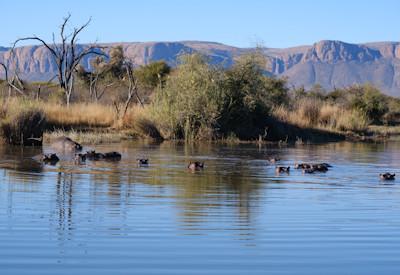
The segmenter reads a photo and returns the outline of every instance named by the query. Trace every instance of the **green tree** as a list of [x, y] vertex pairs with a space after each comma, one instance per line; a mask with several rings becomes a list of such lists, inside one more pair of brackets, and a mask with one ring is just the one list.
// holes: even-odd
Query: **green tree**
[[135, 74], [138, 79], [140, 86], [145, 89], [154, 90], [156, 87], [161, 86], [165, 83], [166, 76], [170, 73], [171, 69], [169, 65], [164, 61], [157, 61], [149, 64], [141, 66], [135, 70]]
[[203, 56], [196, 54], [191, 55], [185, 55], [180, 58], [180, 64], [172, 75], [167, 80], [164, 88], [157, 90], [155, 99], [152, 105], [152, 109], [161, 129], [164, 137], [169, 138], [185, 138], [186, 140], [206, 138], [208, 139], [213, 137], [217, 128], [217, 120], [220, 115], [221, 105], [223, 101], [223, 94], [221, 89], [222, 71], [215, 68], [207, 63]]
[[374, 87], [370, 85], [366, 85], [361, 87], [361, 89], [353, 94], [353, 97], [351, 101], [351, 106], [356, 109], [362, 111], [372, 123], [381, 123], [383, 115], [388, 111], [387, 97]]
[[262, 53], [257, 52], [239, 57], [231, 68], [226, 71], [223, 90], [224, 90], [224, 103], [219, 121], [221, 133], [225, 135], [235, 134], [238, 138], [253, 138], [264, 132], [266, 120], [270, 109], [273, 105], [287, 102], [287, 91], [284, 80], [279, 80], [267, 77], [264, 73], [265, 59]]

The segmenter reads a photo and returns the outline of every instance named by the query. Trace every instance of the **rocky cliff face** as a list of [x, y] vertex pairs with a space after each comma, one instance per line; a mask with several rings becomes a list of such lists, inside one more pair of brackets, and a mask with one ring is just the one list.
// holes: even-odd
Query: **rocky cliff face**
[[[316, 84], [321, 84], [326, 90], [356, 84], [371, 83], [382, 89], [385, 93], [396, 96], [400, 96], [400, 42], [384, 42], [361, 44], [351, 44], [338, 41], [331, 41], [327, 40], [318, 42], [311, 46], [304, 46], [282, 49], [267, 48], [263, 50], [267, 60], [267, 69], [271, 74], [288, 77], [289, 81], [292, 85], [309, 88]], [[212, 42], [185, 41], [181, 42], [112, 43], [104, 45], [111, 46], [122, 45], [126, 55], [139, 65], [146, 64], [152, 61], [163, 59], [174, 67], [178, 62], [178, 57], [185, 53], [199, 52], [209, 57], [210, 62], [230, 66], [233, 62], [235, 57], [252, 50], [248, 48], [239, 48]], [[55, 64], [47, 50], [40, 46], [24, 46], [16, 49], [14, 59], [10, 59], [10, 52], [8, 48], [0, 47], [0, 61], [5, 63], [13, 69], [16, 68], [25, 79], [34, 80], [48, 80], [54, 75], [56, 68]], [[89, 67], [89, 57], [81, 62], [85, 67]]]

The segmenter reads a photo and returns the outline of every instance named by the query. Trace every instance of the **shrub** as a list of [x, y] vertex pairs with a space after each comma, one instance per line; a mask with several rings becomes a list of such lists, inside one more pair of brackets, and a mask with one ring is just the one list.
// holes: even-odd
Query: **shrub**
[[390, 111], [383, 115], [382, 120], [384, 123], [384, 124], [393, 126], [395, 125], [399, 125], [400, 123], [400, 112]]
[[249, 139], [257, 137], [264, 132], [266, 125], [266, 119], [269, 113], [270, 108], [274, 105], [273, 102], [277, 104], [283, 98], [287, 98], [287, 90], [281, 90], [284, 86], [284, 82], [276, 81], [265, 76], [264, 74], [265, 58], [259, 53], [254, 53], [241, 56], [231, 68], [226, 71], [223, 83], [224, 103], [221, 110], [221, 115], [218, 121], [221, 133], [226, 136], [232, 133], [241, 139]]
[[157, 89], [154, 101], [151, 106], [153, 117], [157, 123], [163, 136], [167, 138], [176, 138], [195, 139], [199, 137], [200, 129], [206, 128], [215, 130], [217, 127], [217, 120], [219, 116], [223, 101], [223, 96], [220, 83], [222, 76], [221, 71], [207, 64], [202, 56], [196, 54], [192, 55], [186, 55], [181, 58], [181, 63], [173, 74], [167, 80], [163, 89]]
[[351, 110], [346, 112], [338, 113], [337, 123], [336, 128], [341, 131], [364, 131], [367, 127], [369, 125], [369, 121], [365, 114], [357, 110]]
[[301, 121], [302, 119], [306, 125], [314, 126], [318, 123], [320, 116], [320, 110], [321, 112], [320, 105], [323, 103], [319, 100], [315, 99], [311, 98], [312, 99], [304, 99], [299, 101], [297, 105], [298, 113], [300, 117]]
[[44, 114], [41, 110], [36, 108], [22, 111], [13, 116], [8, 118], [5, 122], [2, 123], [1, 128], [2, 134], [7, 143], [14, 145], [30, 145], [30, 146], [42, 144], [43, 133], [45, 129], [46, 121]]
[[162, 140], [163, 138], [161, 134], [155, 124], [149, 119], [141, 117], [138, 117], [134, 122], [134, 130], [139, 134], [145, 137], [148, 137], [159, 140]]
[[369, 120], [373, 123], [381, 123], [384, 114], [388, 111], [387, 96], [383, 95], [379, 90], [369, 85], [362, 86], [362, 93], [355, 93], [351, 101], [351, 107], [365, 114]]

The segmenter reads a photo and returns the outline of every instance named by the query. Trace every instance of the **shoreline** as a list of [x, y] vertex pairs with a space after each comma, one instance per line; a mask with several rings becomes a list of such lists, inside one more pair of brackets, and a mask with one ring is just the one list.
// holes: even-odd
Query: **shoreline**
[[[396, 137], [400, 136], [400, 132], [395, 131], [385, 133], [381, 130], [369, 131], [361, 135], [353, 132], [341, 133], [331, 132], [321, 129], [316, 129], [298, 128], [303, 135], [303, 139], [299, 136], [293, 136], [286, 135], [285, 138], [277, 139], [263, 139], [243, 140], [233, 137], [214, 139], [194, 140], [174, 139], [158, 139], [143, 136], [131, 129], [99, 128], [91, 128], [87, 129], [75, 129], [65, 130], [59, 129], [52, 131], [44, 131], [43, 140], [46, 144], [53, 139], [62, 136], [67, 136], [80, 143], [90, 145], [101, 144], [120, 143], [126, 141], [141, 141], [162, 142], [203, 143], [226, 144], [261, 144], [265, 145], [304, 144], [322, 144], [326, 143], [347, 141], [352, 142], [383, 142], [391, 140]], [[389, 131], [391, 127], [382, 126]], [[309, 137], [304, 139], [304, 136]]]

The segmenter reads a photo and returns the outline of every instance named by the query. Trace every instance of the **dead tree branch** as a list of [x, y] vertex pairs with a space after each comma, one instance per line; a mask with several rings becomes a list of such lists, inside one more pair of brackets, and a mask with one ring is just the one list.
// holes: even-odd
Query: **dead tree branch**
[[29, 37], [20, 38], [15, 41], [12, 48], [12, 53], [14, 53], [16, 47], [19, 42], [24, 41], [31, 40], [39, 42], [42, 45], [48, 50], [55, 62], [57, 67], [57, 76], [60, 88], [65, 92], [67, 106], [69, 106], [71, 97], [74, 90], [73, 88], [74, 84], [74, 75], [79, 64], [86, 56], [94, 55], [105, 56], [107, 55], [101, 50], [105, 48], [95, 44], [89, 45], [79, 49], [77, 43], [79, 34], [90, 24], [91, 18], [85, 23], [79, 27], [73, 29], [72, 33], [66, 34], [65, 30], [72, 15], [69, 15], [63, 19], [63, 23], [60, 27], [60, 43], [57, 44], [53, 34], [53, 45], [50, 45], [40, 37], [34, 35]]

